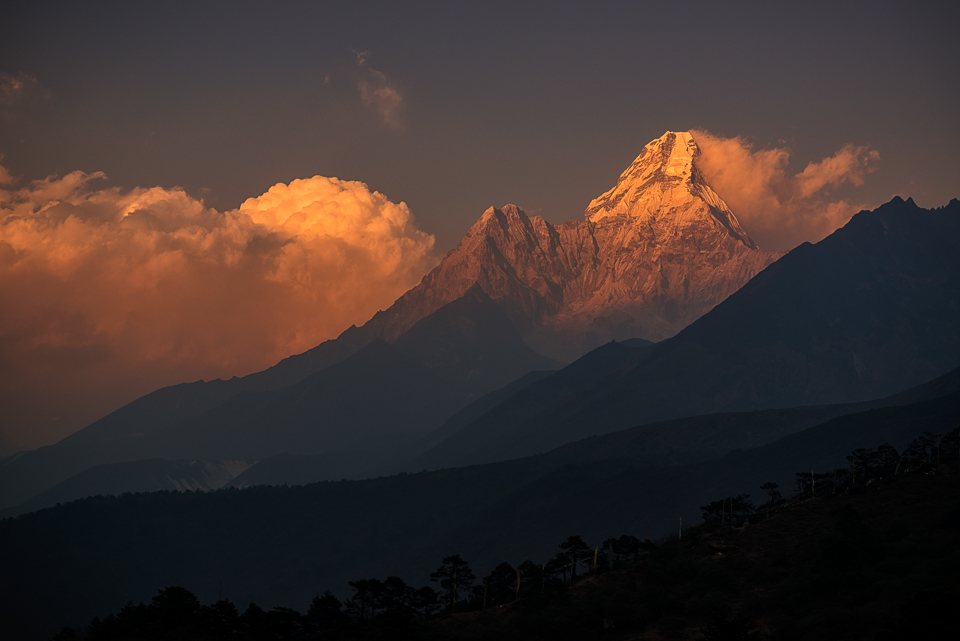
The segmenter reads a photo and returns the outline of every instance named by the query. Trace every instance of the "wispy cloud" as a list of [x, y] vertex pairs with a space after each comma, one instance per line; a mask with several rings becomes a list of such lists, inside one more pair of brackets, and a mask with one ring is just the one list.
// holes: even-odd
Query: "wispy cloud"
[[868, 147], [848, 144], [829, 157], [817, 162], [811, 162], [799, 173], [792, 175], [788, 172], [789, 150], [784, 148], [756, 150], [752, 144], [740, 137], [723, 138], [704, 131], [691, 131], [701, 151], [698, 167], [707, 182], [730, 206], [751, 236], [763, 247], [769, 249], [789, 249], [804, 241], [819, 241], [847, 222], [854, 213], [873, 205], [838, 197], [833, 190], [846, 183], [860, 186], [879, 160], [879, 152]]
[[356, 62], [358, 66], [364, 66], [366, 62], [367, 57], [370, 55], [370, 51], [360, 51], [352, 50], [356, 57]]
[[404, 107], [404, 98], [396, 84], [390, 81], [384, 73], [366, 66], [367, 59], [370, 55], [369, 51], [354, 52], [357, 59], [357, 66], [363, 68], [365, 74], [357, 83], [361, 100], [363, 104], [375, 110], [384, 125], [396, 130], [400, 130], [404, 128], [399, 117]]

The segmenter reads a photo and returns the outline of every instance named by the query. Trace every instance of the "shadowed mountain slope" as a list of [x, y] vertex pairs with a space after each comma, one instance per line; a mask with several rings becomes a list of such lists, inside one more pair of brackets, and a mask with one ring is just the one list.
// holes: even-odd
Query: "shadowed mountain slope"
[[347, 359], [292, 386], [277, 390], [241, 393], [202, 414], [168, 425], [142, 427], [135, 423], [122, 430], [84, 434], [85, 430], [69, 440], [10, 458], [0, 463], [0, 492], [4, 507], [18, 504], [78, 473], [97, 465], [156, 458], [179, 459], [258, 459], [301, 448], [309, 452], [356, 447], [363, 439], [375, 436], [383, 440], [382, 444], [414, 441], [457, 409], [467, 398], [463, 390], [433, 375], [428, 370], [383, 341], [374, 342]]
[[474, 462], [473, 456], [494, 444], [498, 446], [512, 437], [512, 433], [527, 420], [537, 416], [546, 409], [552, 407], [620, 368], [650, 348], [653, 344], [646, 341], [633, 341], [626, 343], [611, 341], [543, 380], [534, 383], [515, 393], [468, 425], [459, 429], [406, 466], [408, 470], [432, 469], [457, 466]]
[[524, 342], [511, 321], [496, 303], [475, 283], [463, 296], [419, 321], [393, 343], [397, 349], [433, 371], [442, 378], [454, 380], [466, 389], [470, 397], [477, 397], [500, 388], [531, 371], [560, 369], [564, 363], [539, 355]]
[[269, 487], [187, 494], [159, 493], [88, 499], [0, 522], [0, 546], [20, 552], [2, 559], [5, 580], [0, 587], [0, 613], [14, 633], [37, 629], [39, 621], [55, 630], [117, 609], [129, 600], [148, 600], [161, 585], [183, 585], [207, 602], [214, 600], [222, 580], [224, 595], [243, 605], [253, 599], [261, 606], [283, 605], [303, 610], [314, 594], [328, 588], [343, 594], [350, 579], [399, 575], [414, 584], [423, 583], [444, 554], [460, 553], [483, 574], [500, 561], [550, 557], [558, 541], [574, 532], [593, 542], [624, 533], [658, 535], [674, 529], [681, 514], [686, 522], [699, 520], [699, 506], [720, 496], [758, 493], [759, 484], [772, 479], [788, 489], [797, 470], [828, 470], [847, 463], [844, 458], [852, 449], [887, 442], [899, 447], [924, 431], [946, 432], [960, 420], [960, 391], [934, 400], [846, 415], [758, 448], [690, 465], [652, 468], [629, 456], [556, 466], [545, 457], [379, 479], [315, 484], [300, 488]]
[[47, 490], [16, 509], [0, 514], [7, 516], [40, 509], [90, 496], [105, 495], [118, 495], [128, 492], [211, 490], [220, 488], [251, 466], [250, 462], [240, 460], [228, 461], [201, 460], [185, 461], [171, 461], [160, 459], [150, 459], [124, 463], [105, 464], [88, 469]]
[[[567, 362], [610, 340], [639, 337], [657, 339], [673, 334], [739, 288], [780, 254], [760, 251], [697, 170], [698, 147], [689, 133], [669, 132], [648, 144], [610, 191], [591, 203], [582, 220], [555, 226], [512, 205], [486, 211], [454, 250], [414, 288], [362, 326], [349, 328], [338, 338], [291, 357], [262, 372], [228, 380], [203, 381], [167, 387], [136, 400], [55, 445], [57, 455], [45, 452], [12, 462], [10, 470], [0, 467], [0, 506], [9, 506], [81, 469], [61, 456], [63, 451], [83, 452], [106, 441], [144, 440], [207, 413], [242, 394], [263, 394], [289, 387], [316, 373], [343, 361], [378, 338], [393, 343], [409, 332], [400, 349], [419, 362], [445, 360], [437, 374], [468, 386], [467, 398], [476, 398], [533, 369], [552, 366], [541, 357], [537, 363], [528, 348], [506, 334], [502, 316], [487, 304], [472, 330], [462, 324], [450, 335], [437, 317], [416, 331], [415, 326], [448, 304], [467, 296], [478, 285], [535, 350]], [[89, 464], [121, 460], [110, 456], [90, 459]], [[31, 461], [38, 461], [32, 470], [11, 473]], [[490, 373], [495, 361], [503, 361], [499, 375]], [[479, 346], [484, 334], [501, 338]], [[159, 456], [161, 452], [140, 452], [145, 457]], [[466, 341], [453, 347], [452, 339]]]
[[[489, 392], [530, 371], [561, 365], [534, 352], [524, 343], [502, 310], [476, 286], [463, 296], [415, 324], [392, 345], [377, 339], [344, 361], [281, 390], [242, 395], [164, 435], [164, 442], [156, 442], [149, 449], [180, 458], [188, 451], [218, 458], [263, 458], [286, 452], [305, 454], [354, 451], [366, 448], [408, 446], [434, 429], [476, 394]], [[179, 451], [164, 444], [178, 443]]]
[[370, 447], [359, 451], [333, 452], [316, 455], [284, 453], [258, 462], [229, 482], [226, 486], [240, 488], [261, 485], [303, 485], [320, 481], [367, 478], [406, 469], [409, 456], [422, 452], [443, 440], [522, 389], [553, 374], [553, 371], [533, 371], [502, 388], [473, 401], [445, 421], [443, 425], [409, 447], [409, 454], [403, 449], [380, 447]]
[[[408, 448], [412, 455], [420, 453], [447, 439], [478, 418], [505, 402], [522, 390], [537, 387], [545, 378], [553, 379], [553, 383], [541, 392], [533, 394], [532, 398], [537, 408], [547, 405], [563, 394], [579, 388], [625, 362], [652, 343], [638, 339], [622, 343], [613, 342], [595, 350], [559, 372], [533, 371], [502, 388], [489, 393], [462, 408], [436, 429]], [[230, 486], [243, 487], [260, 484], [302, 484], [325, 480], [338, 480], [342, 478], [360, 478], [364, 474], [374, 474], [403, 469], [416, 470], [435, 467], [428, 458], [419, 457], [409, 463], [400, 457], [408, 450], [382, 447], [361, 451], [305, 455], [301, 452], [287, 453], [261, 461], [231, 481]], [[414, 335], [418, 342], [423, 335], [428, 347], [440, 345], [439, 352], [444, 353], [442, 334], [436, 342], [428, 339], [432, 324], [421, 320], [407, 335]], [[514, 345], [506, 341], [507, 346], [520, 352], [524, 349], [529, 350], [524, 344]], [[394, 345], [402, 348], [406, 344], [406, 335]], [[516, 357], [508, 356], [495, 360], [508, 363]], [[478, 288], [478, 298], [488, 300]], [[414, 334], [420, 325], [425, 332]]]
[[[345, 359], [292, 385], [273, 390], [246, 391], [224, 397], [216, 406], [200, 411], [212, 398], [201, 391], [184, 417], [170, 425], [167, 420], [179, 410], [160, 409], [164, 416], [155, 422], [131, 420], [144, 406], [120, 410], [132, 414], [120, 420], [99, 422], [55, 445], [24, 453], [0, 463], [0, 495], [3, 508], [15, 505], [93, 465], [159, 457], [171, 459], [262, 459], [286, 452], [309, 454], [391, 448], [390, 460], [400, 461], [413, 455], [405, 449], [432, 430], [477, 395], [501, 387], [526, 372], [560, 365], [528, 348], [498, 306], [475, 286], [467, 294], [414, 325], [395, 347], [377, 339]], [[169, 387], [148, 400], [165, 408], [164, 401], [175, 404], [178, 398]], [[372, 461], [384, 462], [379, 451], [366, 459], [351, 455], [350, 459], [366, 470]], [[217, 381], [215, 387], [228, 388], [229, 381]]]
[[888, 397], [856, 403], [703, 415], [648, 424], [589, 438], [562, 446], [541, 456], [543, 460], [559, 463], [578, 462], [582, 463], [627, 457], [645, 465], [664, 466], [688, 463], [716, 458], [737, 450], [755, 448], [842, 416], [883, 408], [907, 405], [934, 400], [960, 391], [960, 367], [930, 382]]
[[148, 445], [147, 449], [170, 458], [182, 458], [189, 452], [203, 452], [214, 458], [261, 458], [289, 451], [308, 453], [354, 449], [370, 441], [386, 444], [391, 442], [406, 443], [435, 427], [463, 404], [466, 393], [451, 381], [441, 377], [383, 341], [376, 340], [343, 362], [312, 375], [295, 385], [275, 391], [243, 394], [207, 413], [171, 429]]
[[955, 367], [960, 361], [960, 203], [956, 199], [943, 209], [925, 210], [898, 198], [872, 212], [860, 212], [845, 226], [816, 245], [804, 244], [788, 254], [684, 331], [640, 354], [635, 361], [533, 413], [524, 409], [511, 414], [505, 403], [435, 448], [444, 455], [433, 464], [464, 464], [502, 460], [542, 452], [584, 437], [676, 417], [718, 412], [853, 402], [880, 397], [929, 380]]

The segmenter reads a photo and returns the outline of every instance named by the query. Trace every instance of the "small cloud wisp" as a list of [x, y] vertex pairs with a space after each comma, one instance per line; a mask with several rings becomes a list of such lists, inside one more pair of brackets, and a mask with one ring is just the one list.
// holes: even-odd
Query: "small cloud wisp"
[[365, 77], [359, 80], [357, 85], [361, 100], [364, 105], [375, 110], [384, 125], [395, 130], [402, 130], [403, 126], [400, 120], [400, 115], [404, 106], [404, 99], [400, 90], [387, 77], [384, 73], [366, 66], [366, 62], [370, 53], [366, 51], [358, 52], [354, 51], [357, 58], [357, 66], [366, 69]]

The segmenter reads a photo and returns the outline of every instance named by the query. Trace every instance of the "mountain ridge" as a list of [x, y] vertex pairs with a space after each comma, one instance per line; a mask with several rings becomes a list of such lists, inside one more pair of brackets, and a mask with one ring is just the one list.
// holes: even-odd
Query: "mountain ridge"
[[[642, 424], [692, 415], [865, 401], [922, 383], [956, 367], [960, 356], [960, 200], [935, 210], [923, 210], [914, 203], [896, 199], [872, 212], [860, 212], [848, 224], [816, 245], [803, 244], [754, 278], [747, 285], [677, 335], [641, 352], [634, 361], [532, 415], [522, 412], [510, 418], [496, 408], [434, 449], [448, 448], [460, 441], [455, 453], [449, 450], [443, 464], [474, 464], [531, 455], [577, 439]], [[521, 394], [549, 384], [549, 378]]]
[[160, 585], [184, 585], [206, 601], [214, 601], [222, 578], [229, 598], [303, 609], [319, 589], [347, 590], [347, 581], [366, 576], [403, 576], [409, 581], [428, 581], [426, 574], [446, 553], [457, 552], [483, 573], [504, 559], [547, 558], [555, 552], [555, 542], [575, 531], [591, 542], [626, 532], [661, 534], [676, 530], [678, 513], [695, 521], [697, 507], [719, 497], [758, 492], [760, 484], [772, 479], [789, 489], [796, 470], [828, 470], [847, 463], [843, 457], [853, 449], [885, 441], [900, 447], [927, 430], [939, 433], [954, 428], [960, 407], [958, 392], [931, 401], [843, 416], [761, 447], [694, 464], [668, 467], [637, 467], [628, 459], [605, 459], [544, 470], [540, 458], [359, 481], [317, 483], [302, 488], [268, 487], [186, 494], [157, 493], [86, 499], [0, 522], [0, 540], [11, 549], [39, 549], [42, 553], [10, 555], [5, 564], [10, 580], [1, 584], [4, 617], [20, 629], [59, 628], [152, 596]]
[[391, 341], [419, 317], [460, 296], [476, 282], [513, 319], [529, 344], [545, 355], [567, 362], [612, 339], [641, 338], [657, 341], [673, 335], [742, 286], [784, 252], [762, 252], [742, 228], [731, 210], [703, 179], [695, 165], [700, 152], [690, 133], [669, 132], [648, 144], [611, 190], [590, 202], [583, 219], [555, 225], [538, 216], [527, 216], [516, 204], [488, 208], [459, 243], [424, 279], [387, 309], [375, 315], [361, 330]]
[[[351, 326], [335, 339], [288, 358], [267, 369], [242, 377], [191, 382], [162, 388], [129, 403], [57, 443], [57, 448], [82, 449], [92, 441], [122, 438], [132, 431], [149, 435], [201, 415], [243, 393], [270, 392], [294, 385], [308, 376], [345, 360], [377, 338], [393, 342], [419, 321], [478, 286], [496, 302], [534, 350], [554, 360], [569, 362], [612, 339], [647, 338], [652, 340], [671, 335], [733, 292], [779, 255], [756, 251], [713, 224], [714, 236], [734, 249], [702, 254], [698, 240], [687, 257], [679, 256], [679, 271], [651, 263], [634, 275], [655, 237], [637, 232], [628, 238], [616, 236], [627, 222], [580, 220], [554, 226], [538, 216], [528, 217], [518, 207], [489, 208], [441, 263], [387, 309], [378, 312], [363, 326]], [[648, 144], [624, 175], [645, 164], [655, 174], [670, 178], [672, 194], [687, 191], [709, 196], [697, 211], [713, 220], [722, 203], [707, 192], [695, 170], [695, 145], [689, 135], [670, 132]], [[700, 262], [700, 275], [709, 275], [698, 284], [682, 273], [686, 258]], [[601, 240], [618, 248], [605, 262]], [[682, 147], [688, 156], [671, 163], [672, 149]], [[677, 161], [685, 170], [676, 172]]]

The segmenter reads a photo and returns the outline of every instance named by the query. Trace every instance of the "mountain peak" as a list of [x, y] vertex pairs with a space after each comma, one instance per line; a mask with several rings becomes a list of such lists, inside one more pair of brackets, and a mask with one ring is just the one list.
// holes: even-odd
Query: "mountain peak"
[[660, 138], [651, 142], [645, 147], [644, 152], [651, 150], [666, 158], [663, 164], [663, 171], [666, 176], [678, 177], [690, 180], [694, 156], [699, 155], [699, 149], [690, 132], [667, 132]]
[[648, 143], [626, 171], [622, 173], [614, 187], [591, 202], [584, 213], [588, 221], [599, 224], [623, 223], [631, 221], [649, 227], [662, 226], [667, 233], [683, 235], [684, 230], [695, 227], [705, 231], [705, 225], [730, 236], [752, 249], [757, 248], [726, 203], [714, 192], [701, 176], [695, 164], [701, 152], [690, 132], [668, 132], [661, 137]]
[[731, 294], [781, 254], [759, 251], [725, 203], [709, 187], [696, 169], [700, 151], [692, 133], [671, 131], [646, 145], [632, 165], [620, 176], [615, 187], [589, 204], [586, 221], [570, 221], [557, 226], [539, 216], [529, 216], [513, 203], [487, 209], [445, 259], [389, 309], [375, 316], [363, 334], [395, 340], [416, 322], [461, 297], [471, 303], [493, 301], [516, 326], [529, 346], [551, 357], [570, 361], [611, 339], [639, 337], [657, 341], [673, 335]]

